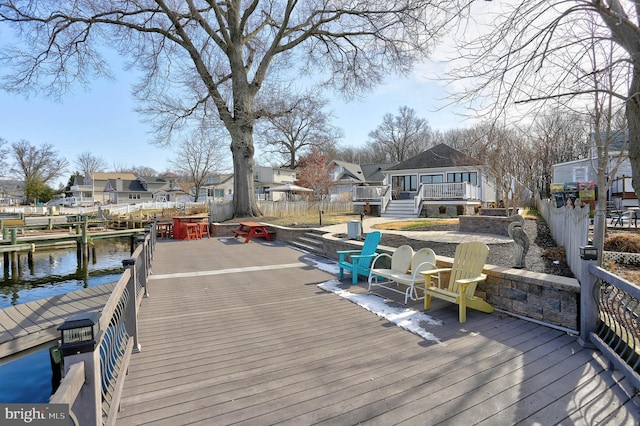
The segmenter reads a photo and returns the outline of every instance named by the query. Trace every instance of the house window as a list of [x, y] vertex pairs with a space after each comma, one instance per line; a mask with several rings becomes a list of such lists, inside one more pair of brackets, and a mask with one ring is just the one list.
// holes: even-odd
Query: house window
[[447, 173], [447, 182], [451, 183], [458, 182], [468, 182], [474, 185], [477, 185], [477, 172], [457, 172], [455, 173]]
[[425, 183], [429, 184], [434, 183], [442, 183], [443, 181], [443, 175], [439, 174], [435, 175], [422, 175], [420, 178], [421, 183]]
[[394, 189], [400, 187], [402, 192], [417, 191], [417, 175], [408, 175], [406, 176], [395, 176], [391, 179], [393, 179], [393, 184], [392, 186]]
[[580, 182], [587, 181], [587, 169], [583, 167], [578, 167], [573, 169], [573, 173], [574, 181], [576, 182]]
[[131, 200], [139, 200], [141, 198], [140, 195], [141, 194], [130, 194], [132, 193], [128, 194], [128, 198]]

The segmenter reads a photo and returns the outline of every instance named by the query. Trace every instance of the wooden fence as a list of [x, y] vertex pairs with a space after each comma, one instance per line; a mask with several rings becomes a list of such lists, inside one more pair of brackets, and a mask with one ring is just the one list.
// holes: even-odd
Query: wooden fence
[[[292, 217], [301, 216], [318, 215], [321, 210], [323, 214], [330, 213], [353, 213], [353, 204], [351, 201], [345, 202], [321, 202], [299, 201], [273, 201], [257, 200], [258, 207], [264, 216], [275, 217]], [[229, 202], [225, 203], [219, 203], [218, 202], [210, 204], [211, 218], [211, 222], [222, 222], [233, 218], [233, 204]]]

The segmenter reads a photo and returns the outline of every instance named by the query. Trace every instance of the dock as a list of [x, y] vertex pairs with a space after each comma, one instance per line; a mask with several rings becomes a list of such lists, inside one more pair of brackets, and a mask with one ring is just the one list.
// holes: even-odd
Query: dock
[[114, 284], [105, 284], [60, 295], [37, 300], [5, 308], [0, 310], [0, 359], [54, 340], [60, 337], [60, 333], [57, 329], [68, 317], [76, 313], [98, 311], [103, 308], [110, 295]]
[[[604, 355], [580, 345], [575, 335], [500, 313], [490, 314], [469, 310], [466, 324], [459, 324], [457, 307], [435, 299], [429, 312], [423, 312], [419, 303], [409, 304], [408, 308], [430, 315], [437, 323], [420, 322], [422, 329], [434, 337], [429, 339], [410, 332], [335, 293], [317, 286], [336, 279], [336, 263], [295, 249], [280, 242], [255, 241], [245, 244], [232, 238], [214, 238], [191, 241], [167, 240], [157, 242], [149, 284], [150, 297], [142, 301], [138, 322], [141, 351], [131, 357], [117, 424], [173, 425], [177, 424], [256, 425], [272, 424], [383, 425], [393, 424], [416, 425], [449, 424], [500, 425], [531, 424], [600, 424], [637, 425], [640, 421], [639, 398], [621, 373], [608, 370]], [[349, 276], [337, 285], [351, 294], [367, 294], [365, 281], [351, 287]], [[390, 307], [403, 307], [397, 294], [378, 293]]]

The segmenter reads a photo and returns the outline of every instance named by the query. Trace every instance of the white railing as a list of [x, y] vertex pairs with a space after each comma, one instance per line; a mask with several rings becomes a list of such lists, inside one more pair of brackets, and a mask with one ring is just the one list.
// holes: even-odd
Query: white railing
[[460, 182], [458, 183], [440, 183], [422, 184], [419, 196], [424, 200], [479, 200], [480, 198], [479, 187], [468, 182]]
[[389, 186], [353, 186], [353, 201], [380, 201], [387, 191], [389, 191]]

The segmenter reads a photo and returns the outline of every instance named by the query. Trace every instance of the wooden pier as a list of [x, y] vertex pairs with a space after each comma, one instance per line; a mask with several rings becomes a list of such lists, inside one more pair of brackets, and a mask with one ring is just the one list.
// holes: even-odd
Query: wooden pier
[[[278, 242], [251, 241], [248, 245], [230, 238], [214, 238], [199, 240], [158, 242], [149, 283], [150, 298], [143, 300], [138, 319], [140, 352], [132, 355], [117, 424], [173, 425], [177, 424], [256, 425], [284, 423], [295, 425], [318, 424], [424, 425], [445, 424], [504, 425], [527, 424], [599, 424], [636, 425], [640, 422], [639, 400], [626, 378], [606, 369], [607, 361], [600, 353], [577, 344], [577, 336], [500, 313], [488, 314], [470, 310], [465, 324], [458, 323], [456, 306], [436, 300], [428, 314], [442, 324], [420, 324], [438, 340], [427, 340], [405, 330], [334, 293], [325, 292], [316, 285], [336, 278], [336, 271], [320, 266], [323, 261]], [[348, 277], [340, 287], [351, 293], [367, 293], [365, 281], [350, 287]], [[402, 306], [396, 293], [379, 293], [388, 299], [391, 306]], [[422, 312], [421, 304], [409, 304], [411, 308]]]
[[0, 310], [0, 359], [45, 343], [58, 339], [61, 334], [56, 328], [66, 320], [71, 315], [82, 312], [100, 311], [106, 302], [113, 288], [113, 284], [105, 284], [60, 295], [8, 307]]
[[15, 228], [11, 232], [11, 238], [0, 240], [0, 252], [3, 256], [4, 276], [18, 276], [19, 258], [20, 253], [26, 253], [31, 264], [33, 254], [36, 250], [60, 247], [76, 246], [77, 250], [78, 266], [87, 264], [92, 241], [101, 239], [129, 237], [131, 244], [131, 252], [134, 249], [137, 237], [144, 234], [146, 230], [142, 228], [138, 228], [122, 230], [104, 230], [98, 229], [90, 231], [86, 225], [82, 230], [68, 231], [60, 230], [54, 233], [41, 232], [18, 236]]

